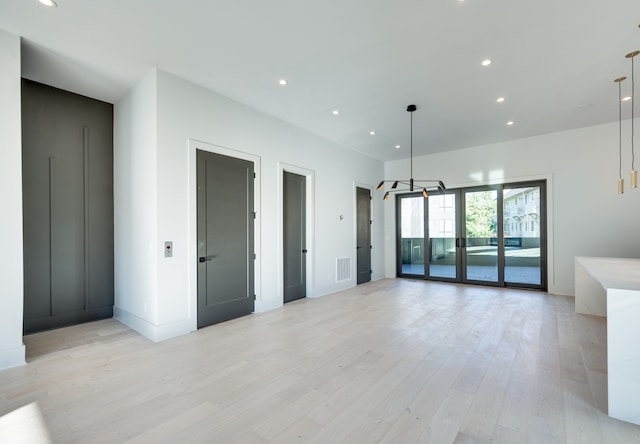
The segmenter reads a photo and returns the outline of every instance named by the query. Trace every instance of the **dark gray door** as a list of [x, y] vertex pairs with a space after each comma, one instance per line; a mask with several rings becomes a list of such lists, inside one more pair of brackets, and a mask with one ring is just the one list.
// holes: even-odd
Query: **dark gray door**
[[370, 190], [357, 187], [356, 192], [357, 218], [357, 284], [368, 282], [371, 280], [371, 201]]
[[113, 105], [26, 80], [22, 84], [23, 195], [24, 239], [24, 332], [26, 333], [111, 317], [113, 308]]
[[284, 303], [306, 297], [306, 177], [284, 171], [283, 186], [284, 193], [283, 204], [284, 273]]
[[198, 264], [198, 328], [249, 314], [254, 311], [254, 168], [253, 162], [197, 150], [197, 210]]

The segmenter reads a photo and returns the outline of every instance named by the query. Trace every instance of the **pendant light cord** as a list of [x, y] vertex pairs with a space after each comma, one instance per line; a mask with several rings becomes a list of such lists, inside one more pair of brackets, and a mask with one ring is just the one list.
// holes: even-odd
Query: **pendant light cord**
[[634, 98], [635, 94], [634, 69], [634, 55], [631, 58], [632, 69], [631, 76], [632, 85], [631, 114], [631, 143], [632, 165], [632, 170], [635, 170], [634, 163], [635, 163], [634, 142], [634, 112], [635, 102]]
[[618, 81], [619, 97], [619, 102], [618, 100], [619, 108], [619, 177], [621, 180], [622, 176], [621, 172], [622, 170], [622, 115], [622, 111], [621, 88], [621, 81]]
[[410, 117], [411, 115], [410, 122], [410, 179], [413, 179], [413, 112], [410, 112]]

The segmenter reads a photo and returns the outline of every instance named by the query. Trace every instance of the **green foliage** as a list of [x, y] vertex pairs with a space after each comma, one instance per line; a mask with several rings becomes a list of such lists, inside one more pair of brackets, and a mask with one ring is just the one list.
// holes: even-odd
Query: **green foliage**
[[497, 226], [496, 215], [496, 191], [485, 191], [466, 194], [466, 224], [467, 238], [480, 238], [497, 237], [496, 230]]

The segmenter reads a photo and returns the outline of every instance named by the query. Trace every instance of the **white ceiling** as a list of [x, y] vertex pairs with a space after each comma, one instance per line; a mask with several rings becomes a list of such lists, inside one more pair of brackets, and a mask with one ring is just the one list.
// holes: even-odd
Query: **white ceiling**
[[[414, 114], [414, 154], [428, 154], [618, 120], [616, 77], [631, 74], [631, 62], [623, 55], [640, 48], [640, 2], [636, 0], [428, 0], [90, 0], [57, 0], [58, 8], [46, 8], [34, 0], [0, 0], [0, 28], [23, 37], [23, 76], [41, 82], [114, 103], [155, 66], [352, 149], [385, 161], [409, 156], [409, 117], [405, 107], [413, 103], [419, 107]], [[623, 93], [630, 94], [631, 81], [623, 82]], [[488, 68], [479, 64], [485, 57], [494, 60]], [[636, 60], [636, 74], [640, 82], [640, 56]], [[625, 102], [623, 111], [628, 119], [631, 103]], [[283, 77], [290, 82], [284, 88], [277, 83]], [[503, 104], [495, 103], [498, 96], [507, 98]]]

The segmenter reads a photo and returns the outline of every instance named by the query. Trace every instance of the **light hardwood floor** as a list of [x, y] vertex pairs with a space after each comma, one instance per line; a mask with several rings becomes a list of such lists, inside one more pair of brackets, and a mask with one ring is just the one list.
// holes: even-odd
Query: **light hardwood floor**
[[89, 443], [102, 442], [323, 443], [563, 443], [640, 443], [640, 427], [609, 418], [606, 414], [606, 319], [575, 314], [573, 298], [534, 292], [397, 279], [374, 282], [330, 296], [293, 302], [280, 309], [216, 325], [161, 343], [153, 343], [112, 319], [26, 336], [28, 365], [0, 372], [0, 416], [29, 404], [39, 409], [53, 442]]

